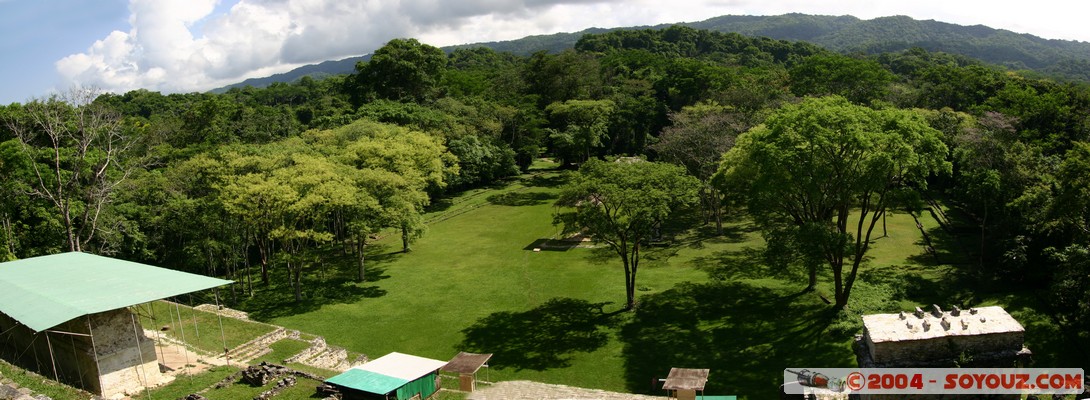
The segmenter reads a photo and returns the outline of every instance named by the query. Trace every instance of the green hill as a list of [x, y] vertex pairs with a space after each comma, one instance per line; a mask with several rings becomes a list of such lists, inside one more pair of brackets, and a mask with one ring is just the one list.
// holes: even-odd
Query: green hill
[[[931, 51], [963, 55], [1016, 70], [1025, 70], [1066, 79], [1090, 81], [1090, 42], [1044, 39], [1039, 37], [980, 25], [965, 26], [931, 20], [917, 20], [902, 15], [864, 20], [850, 16], [824, 16], [800, 14], [787, 14], [777, 16], [719, 16], [702, 21], [678, 24], [700, 29], [795, 41], [807, 41], [838, 52], [871, 54], [898, 51], [918, 47]], [[606, 29], [592, 28], [577, 32], [530, 36], [516, 40], [448, 46], [442, 49], [448, 52], [461, 48], [483, 46], [497, 51], [525, 55], [540, 51], [557, 52], [571, 48], [585, 34], [609, 32], [613, 30], [662, 29], [674, 24]], [[211, 91], [220, 94], [234, 87], [265, 87], [275, 82], [292, 82], [304, 76], [319, 78], [329, 75], [353, 73], [356, 62], [369, 60], [368, 55], [300, 67], [291, 71], [264, 78], [251, 79]]]

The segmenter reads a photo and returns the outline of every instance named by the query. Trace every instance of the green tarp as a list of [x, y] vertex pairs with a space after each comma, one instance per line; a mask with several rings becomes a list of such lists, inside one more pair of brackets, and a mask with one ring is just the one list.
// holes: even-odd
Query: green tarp
[[436, 373], [431, 373], [408, 383], [398, 389], [396, 395], [398, 400], [407, 400], [413, 397], [414, 395], [419, 394], [421, 399], [426, 399], [437, 391], [435, 380], [438, 374]]
[[347, 388], [380, 395], [385, 395], [396, 391], [395, 396], [397, 400], [407, 400], [419, 393], [422, 398], [427, 398], [437, 391], [435, 380], [438, 374], [432, 373], [411, 381], [359, 369], [349, 369], [348, 371], [328, 379], [324, 382]]
[[343, 373], [328, 379], [324, 382], [339, 386], [381, 395], [384, 395], [398, 389], [410, 381], [401, 379], [369, 371], [358, 369], [349, 369]]
[[65, 253], [0, 263], [0, 311], [37, 332], [44, 330], [78, 317], [125, 307], [229, 284], [231, 281], [166, 269], [138, 263], [78, 252]]
[[396, 352], [392, 352], [377, 359], [351, 369], [324, 382], [348, 389], [384, 396], [391, 394], [398, 400], [407, 400], [418, 394], [423, 398], [427, 398], [437, 391], [436, 379], [438, 375], [438, 370], [445, 366], [446, 362]]

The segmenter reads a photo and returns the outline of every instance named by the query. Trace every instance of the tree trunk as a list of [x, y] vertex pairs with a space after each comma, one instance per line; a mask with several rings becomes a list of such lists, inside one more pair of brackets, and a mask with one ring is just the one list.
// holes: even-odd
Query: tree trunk
[[268, 248], [266, 242], [262, 240], [258, 240], [257, 243], [259, 251], [261, 266], [261, 276], [262, 284], [267, 287], [269, 284], [268, 265], [269, 253], [271, 249]]
[[716, 235], [723, 235], [722, 216], [722, 202], [721, 193], [716, 189], [712, 189], [713, 202], [713, 211], [715, 219], [716, 225]]
[[804, 291], [811, 291], [815, 290], [817, 281], [817, 274], [819, 263], [810, 262], [808, 267], [809, 273], [808, 285]]
[[365, 269], [365, 254], [367, 235], [362, 233], [357, 240], [357, 245], [356, 249], [358, 264], [358, 278], [359, 282], [366, 282]]
[[624, 265], [626, 294], [626, 302], [625, 311], [632, 311], [635, 307], [635, 298], [634, 271], [632, 271], [627, 257], [623, 257], [622, 261]]
[[302, 265], [296, 265], [296, 267], [292, 270], [293, 276], [292, 278], [294, 286], [294, 293], [295, 301], [299, 303], [302, 299], [301, 286], [301, 273]]
[[638, 240], [632, 244], [631, 256], [628, 252], [627, 247], [627, 241], [621, 241], [621, 247], [618, 252], [621, 256], [625, 271], [626, 299], [625, 311], [630, 311], [636, 308], [636, 304], [635, 294], [636, 288], [636, 279], [639, 261], [639, 242]]
[[988, 215], [987, 201], [985, 204], [983, 218], [981, 224], [980, 243], [980, 247], [979, 262], [981, 270], [983, 271], [985, 252], [985, 242], [986, 226]]
[[249, 249], [245, 247], [244, 252], [244, 264], [246, 279], [247, 295], [252, 298], [253, 296], [253, 284], [251, 267], [251, 263], [249, 255]]
[[408, 225], [403, 223], [401, 226], [402, 239], [403, 245], [403, 252], [411, 252], [410, 243], [410, 236], [408, 228]]

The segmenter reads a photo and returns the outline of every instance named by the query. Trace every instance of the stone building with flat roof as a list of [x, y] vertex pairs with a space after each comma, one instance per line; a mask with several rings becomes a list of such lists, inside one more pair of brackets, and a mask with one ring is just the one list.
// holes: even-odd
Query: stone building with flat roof
[[[878, 314], [862, 316], [864, 327], [862, 334], [856, 336], [853, 346], [859, 368], [934, 368], [971, 367], [975, 368], [1029, 366], [1031, 353], [1024, 345], [1024, 327], [1001, 307], [993, 306], [960, 310], [956, 306], [946, 312], [934, 304], [926, 311], [917, 307], [914, 312], [902, 312], [895, 314]], [[951, 399], [960, 398], [958, 394], [913, 394], [903, 395], [861, 395], [860, 400], [911, 399]], [[1021, 397], [1016, 394], [978, 396], [990, 399], [1017, 399]]]
[[858, 335], [854, 344], [854, 348], [859, 366], [865, 368], [894, 367], [899, 368], [922, 367], [1012, 367], [1018, 364], [1024, 365], [1029, 361], [1030, 351], [1024, 347], [1024, 327], [1001, 307], [993, 306], [961, 310], [955, 307], [947, 312], [936, 306], [927, 311], [917, 308], [915, 312], [903, 312], [896, 314], [863, 315], [864, 329], [862, 335]]

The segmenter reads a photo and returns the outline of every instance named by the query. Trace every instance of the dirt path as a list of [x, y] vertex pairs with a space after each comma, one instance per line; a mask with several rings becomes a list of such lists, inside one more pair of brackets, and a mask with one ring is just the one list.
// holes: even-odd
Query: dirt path
[[667, 397], [661, 397], [619, 393], [593, 389], [587, 389], [567, 386], [526, 381], [502, 381], [488, 386], [480, 385], [476, 391], [468, 395], [467, 400], [615, 400], [665, 400]]

